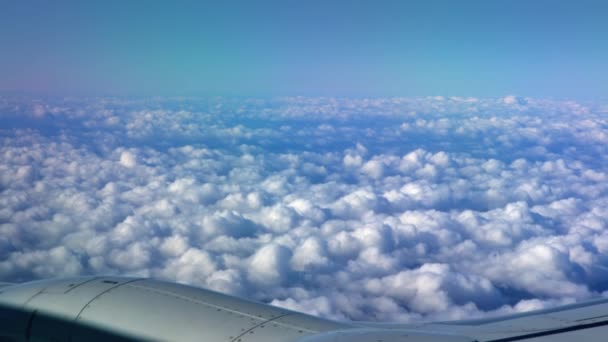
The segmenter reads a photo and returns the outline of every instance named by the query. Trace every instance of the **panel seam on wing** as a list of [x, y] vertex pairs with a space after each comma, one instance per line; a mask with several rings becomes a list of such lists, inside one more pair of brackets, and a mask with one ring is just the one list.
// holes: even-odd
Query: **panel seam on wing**
[[269, 319], [258, 324], [246, 330], [239, 335], [232, 339], [231, 342], [235, 342], [236, 341], [245, 335], [259, 327], [264, 325], [270, 322], [293, 314], [291, 313], [285, 313], [285, 314]]
[[128, 281], [121, 283], [115, 285], [106, 289], [95, 296], [84, 305], [81, 309], [78, 314], [74, 319], [74, 321], [75, 321], [79, 320], [83, 312], [96, 300], [102, 296], [115, 289], [121, 286], [126, 285], [130, 283], [142, 280], [142, 278], [135, 278], [137, 279], [132, 279]]
[[283, 322], [276, 322], [275, 320], [295, 314], [290, 311], [274, 317], [266, 318], [262, 316], [254, 315], [242, 312], [237, 310], [195, 299], [190, 297], [184, 296], [168, 291], [141, 286], [133, 284], [127, 286], [158, 294], [183, 300], [189, 302], [229, 312], [245, 317], [253, 318], [263, 322], [257, 325], [258, 326], [263, 325], [267, 320], [274, 321], [274, 323], [297, 330], [300, 330], [312, 333], [318, 332], [317, 330], [313, 330], [296, 325]]

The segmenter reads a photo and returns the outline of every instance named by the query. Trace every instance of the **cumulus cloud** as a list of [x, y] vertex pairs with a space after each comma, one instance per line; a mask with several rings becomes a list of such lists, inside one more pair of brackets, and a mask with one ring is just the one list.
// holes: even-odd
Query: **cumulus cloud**
[[51, 99], [1, 98], [0, 110], [0, 280], [21, 281], [56, 276], [105, 273], [156, 277], [210, 288], [336, 319], [409, 321], [477, 317], [547, 307], [601, 295], [608, 292], [608, 184], [608, 123], [605, 106], [509, 96], [496, 99], [448, 97], [365, 99], [304, 98], [252, 99]]
[[120, 164], [128, 168], [132, 168], [136, 166], [136, 164], [137, 164], [135, 155], [132, 153], [127, 151], [123, 151], [120, 155]]

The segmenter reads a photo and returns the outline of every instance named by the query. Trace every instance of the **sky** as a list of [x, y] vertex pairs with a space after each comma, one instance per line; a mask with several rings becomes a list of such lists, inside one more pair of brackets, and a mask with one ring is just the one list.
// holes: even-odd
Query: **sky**
[[605, 1], [522, 1], [226, 1], [59, 1], [3, 1], [0, 5], [0, 91], [7, 93], [30, 93], [46, 95], [144, 95], [323, 96], [363, 97], [370, 96], [473, 96], [496, 97], [512, 94], [527, 96], [585, 100], [607, 99], [608, 24], [604, 17], [608, 7]]
[[149, 277], [199, 286], [332, 319], [411, 322], [486, 317], [560, 305], [608, 295], [608, 67], [606, 1], [216, 1], [57, 1], [4, 1], [0, 3], [0, 281], [17, 282], [53, 277], [102, 274]]

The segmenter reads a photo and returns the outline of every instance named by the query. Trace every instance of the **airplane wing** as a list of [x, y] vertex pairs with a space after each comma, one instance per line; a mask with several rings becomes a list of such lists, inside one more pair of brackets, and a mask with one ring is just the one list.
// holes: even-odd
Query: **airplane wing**
[[603, 298], [585, 302], [562, 306], [554, 308], [534, 311], [492, 318], [446, 322], [440, 322], [404, 325], [395, 324], [369, 323], [364, 325], [376, 327], [382, 327], [386, 329], [411, 329], [415, 330], [440, 333], [440, 332], [473, 337], [475, 341], [496, 342], [521, 341], [537, 342], [544, 341], [608, 341], [608, 299]]
[[147, 279], [116, 277], [79, 277], [31, 282], [0, 287], [0, 341], [202, 341], [235, 342], [416, 342], [497, 342], [520, 341], [540, 342], [545, 341], [605, 341], [608, 334], [608, 300], [604, 299], [546, 310], [488, 319], [418, 324], [385, 324], [331, 321], [194, 287]]

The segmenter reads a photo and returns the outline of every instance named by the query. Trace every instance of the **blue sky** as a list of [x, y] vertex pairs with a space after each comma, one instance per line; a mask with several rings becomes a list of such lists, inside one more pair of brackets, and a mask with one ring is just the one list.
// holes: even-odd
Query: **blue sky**
[[[216, 1], [107, 1], [2, 1], [0, 5], [0, 279], [11, 282], [61, 276], [115, 274], [157, 278], [200, 286], [334, 319], [390, 321], [444, 320], [508, 314], [608, 295], [608, 46], [607, 1]], [[176, 97], [172, 95], [227, 95]]]
[[608, 73], [608, 24], [605, 19], [608, 4], [602, 1], [217, 1], [128, 1], [5, 1], [0, 4], [0, 91], [56, 94], [176, 95], [180, 94], [277, 96], [288, 95], [324, 96], [410, 96], [433, 95], [486, 96], [516, 95], [584, 99], [606, 99]]

